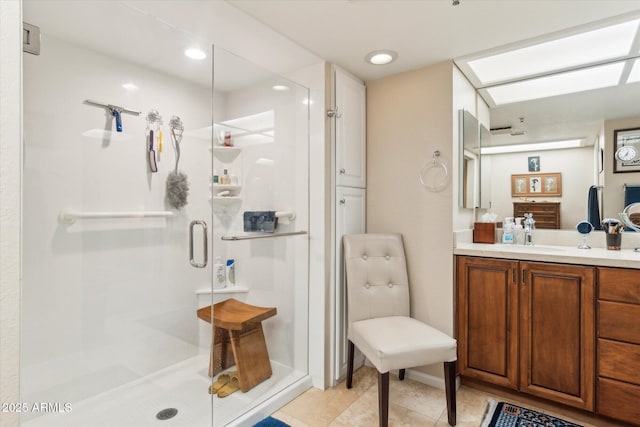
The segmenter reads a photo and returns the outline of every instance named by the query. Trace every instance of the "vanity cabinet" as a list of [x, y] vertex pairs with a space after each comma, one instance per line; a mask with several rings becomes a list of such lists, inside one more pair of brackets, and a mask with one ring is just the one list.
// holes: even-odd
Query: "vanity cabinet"
[[518, 293], [517, 282], [518, 261], [491, 259], [473, 257], [457, 257], [457, 320], [458, 364], [460, 375], [481, 380], [512, 389], [518, 389]]
[[594, 303], [595, 271], [592, 267], [463, 256], [457, 256], [457, 322], [458, 360], [460, 375], [516, 390], [586, 410], [594, 410], [594, 340], [595, 320]]
[[535, 227], [539, 229], [560, 229], [560, 202], [513, 202], [513, 214], [514, 218], [519, 217], [524, 217], [524, 213], [532, 213], [535, 221]]
[[640, 270], [618, 268], [598, 267], [598, 291], [597, 308], [598, 312], [597, 345], [598, 358], [597, 369], [597, 412], [602, 415], [631, 423], [637, 423], [640, 417]]

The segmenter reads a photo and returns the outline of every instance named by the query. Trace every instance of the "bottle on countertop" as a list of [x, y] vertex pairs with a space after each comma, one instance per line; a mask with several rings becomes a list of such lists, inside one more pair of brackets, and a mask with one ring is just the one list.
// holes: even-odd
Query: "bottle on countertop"
[[504, 223], [503, 227], [502, 244], [514, 244], [514, 231], [515, 225], [513, 222], [513, 217], [506, 217]]

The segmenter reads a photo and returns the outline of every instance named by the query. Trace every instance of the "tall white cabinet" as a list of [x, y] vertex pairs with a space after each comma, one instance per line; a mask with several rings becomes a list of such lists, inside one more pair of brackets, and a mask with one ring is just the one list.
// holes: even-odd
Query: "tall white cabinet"
[[347, 354], [347, 324], [346, 289], [342, 243], [343, 234], [365, 233], [366, 229], [366, 93], [364, 83], [336, 66], [331, 68], [334, 92], [331, 115], [334, 121], [334, 164], [335, 168], [334, 191], [334, 233], [335, 251], [334, 265], [335, 277], [334, 283], [335, 309], [335, 342], [334, 381], [338, 380], [346, 374]]

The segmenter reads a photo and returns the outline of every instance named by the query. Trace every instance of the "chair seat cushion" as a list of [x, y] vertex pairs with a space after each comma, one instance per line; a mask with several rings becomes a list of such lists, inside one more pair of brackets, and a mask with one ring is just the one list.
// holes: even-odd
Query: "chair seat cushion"
[[394, 369], [402, 369], [456, 360], [456, 340], [440, 331], [413, 318], [402, 316], [392, 316], [369, 319], [354, 322], [349, 326], [348, 338], [382, 374]]

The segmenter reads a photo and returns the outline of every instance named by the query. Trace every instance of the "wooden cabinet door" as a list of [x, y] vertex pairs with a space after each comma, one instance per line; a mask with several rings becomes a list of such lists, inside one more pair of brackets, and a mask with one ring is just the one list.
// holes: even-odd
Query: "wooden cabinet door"
[[335, 123], [336, 135], [335, 142], [336, 164], [336, 185], [361, 188], [366, 187], [366, 95], [365, 84], [341, 69], [336, 67], [335, 72], [335, 88], [336, 110]]
[[521, 262], [522, 276], [520, 288], [520, 391], [546, 398], [572, 406], [592, 411], [594, 407], [594, 337], [595, 333], [594, 314], [594, 269], [590, 267], [540, 263]]
[[518, 262], [514, 261], [471, 257], [457, 257], [457, 317], [458, 365], [461, 375], [474, 378], [517, 390], [518, 322], [518, 301], [517, 282]]

